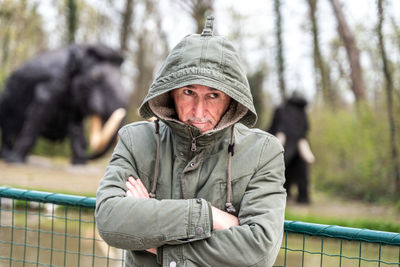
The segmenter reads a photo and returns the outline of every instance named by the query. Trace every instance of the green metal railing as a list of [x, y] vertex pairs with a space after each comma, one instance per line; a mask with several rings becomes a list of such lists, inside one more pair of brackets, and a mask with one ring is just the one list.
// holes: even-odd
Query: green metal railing
[[[95, 205], [95, 198], [0, 187], [0, 266], [124, 266], [124, 254], [123, 250], [110, 247], [100, 238], [97, 232], [93, 213]], [[329, 267], [334, 266], [395, 266], [400, 267], [400, 233], [394, 233], [327, 225], [290, 221], [285, 221], [285, 232], [280, 253], [274, 266], [287, 266], [291, 267], [302, 266], [308, 267], [319, 266]]]
[[124, 266], [124, 251], [110, 247], [101, 239], [97, 232], [94, 218], [95, 198], [17, 189], [0, 187], [0, 266], [110, 266]]
[[285, 221], [285, 233], [280, 253], [275, 266], [350, 266], [395, 266], [400, 267], [400, 233], [395, 233], [354, 228], [300, 222], [296, 221]]

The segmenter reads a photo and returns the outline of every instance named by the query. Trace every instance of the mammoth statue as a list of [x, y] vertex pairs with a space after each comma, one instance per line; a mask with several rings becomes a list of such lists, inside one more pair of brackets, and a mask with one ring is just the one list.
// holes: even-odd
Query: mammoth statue
[[313, 162], [315, 159], [308, 142], [306, 136], [309, 127], [305, 107], [306, 109], [307, 101], [298, 92], [294, 92], [292, 96], [282, 105], [276, 108], [272, 120], [272, 122], [268, 131], [279, 139], [285, 149], [284, 156], [286, 171], [285, 170], [286, 181], [284, 186], [287, 190], [288, 198], [291, 194], [291, 188], [292, 184], [296, 184], [298, 189], [297, 203], [309, 203], [310, 199], [309, 198], [308, 186], [309, 180], [308, 165]]
[[[72, 149], [72, 164], [83, 164], [89, 159], [93, 159], [102, 155], [112, 144], [113, 139], [126, 114], [126, 97], [121, 82], [120, 66], [123, 61], [121, 54], [113, 49], [103, 45], [71, 45], [60, 49], [41, 54], [27, 62], [13, 72], [7, 80], [0, 99], [0, 124], [2, 140], [0, 152], [0, 157], [9, 162], [24, 162], [36, 140], [39, 136], [56, 141], [69, 137]], [[87, 147], [83, 124], [84, 118], [88, 116], [92, 117], [91, 133], [89, 137], [90, 153], [87, 152]]]

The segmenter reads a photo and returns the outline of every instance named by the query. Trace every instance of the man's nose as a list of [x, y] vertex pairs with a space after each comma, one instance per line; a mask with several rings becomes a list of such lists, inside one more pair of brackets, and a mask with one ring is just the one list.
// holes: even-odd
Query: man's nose
[[206, 103], [204, 103], [204, 100], [197, 100], [193, 108], [193, 113], [194, 117], [198, 118], [200, 119], [204, 117], [206, 112], [205, 110], [206, 106]]

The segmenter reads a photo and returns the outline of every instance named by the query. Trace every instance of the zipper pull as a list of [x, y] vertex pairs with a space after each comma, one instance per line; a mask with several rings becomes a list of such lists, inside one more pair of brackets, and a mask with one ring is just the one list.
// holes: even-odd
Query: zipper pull
[[191, 147], [191, 151], [196, 151], [197, 147], [196, 146], [196, 139], [194, 138], [192, 138]]
[[190, 136], [192, 139], [191, 146], [191, 150], [192, 152], [197, 150], [196, 144], [196, 140], [193, 136], [192, 132], [190, 128], [188, 128]]

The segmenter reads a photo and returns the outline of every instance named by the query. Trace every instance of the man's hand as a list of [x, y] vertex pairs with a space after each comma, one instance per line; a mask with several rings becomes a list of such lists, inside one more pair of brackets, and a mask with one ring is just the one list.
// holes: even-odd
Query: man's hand
[[128, 190], [126, 193], [126, 197], [127, 196], [135, 198], [149, 198], [149, 194], [146, 188], [143, 184], [140, 179], [134, 179], [131, 175], [126, 183]]
[[237, 217], [219, 209], [214, 207], [212, 207], [213, 225], [214, 230], [221, 230], [230, 228], [232, 226], [238, 226], [239, 222]]
[[[131, 175], [126, 183], [128, 190], [126, 193], [127, 198], [128, 197], [132, 197], [137, 199], [144, 198], [149, 198], [149, 194], [146, 188], [143, 184], [140, 179], [134, 179]], [[152, 248], [145, 250], [148, 252], [157, 255], [157, 248]]]

